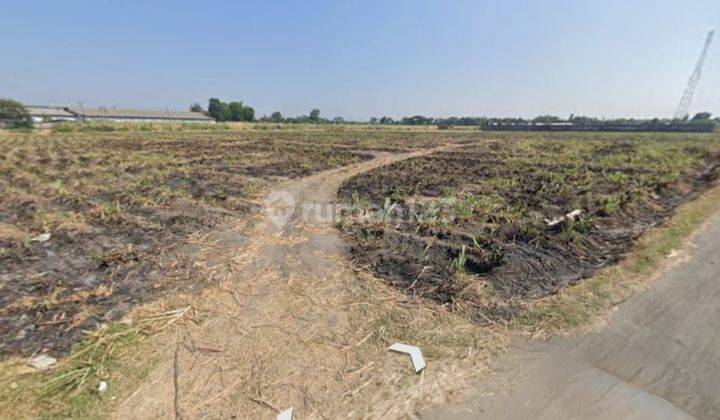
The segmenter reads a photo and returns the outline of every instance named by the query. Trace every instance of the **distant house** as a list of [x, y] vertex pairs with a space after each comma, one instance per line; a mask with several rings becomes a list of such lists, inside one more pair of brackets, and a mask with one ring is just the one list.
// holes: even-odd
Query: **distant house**
[[25, 107], [30, 115], [34, 123], [36, 123], [66, 121], [73, 121], [77, 119], [75, 115], [69, 112], [63, 107], [37, 106], [29, 105]]
[[134, 122], [177, 122], [190, 123], [194, 122], [203, 123], [211, 123], [215, 120], [198, 112], [182, 111], [161, 111], [102, 108], [69, 107], [64, 109], [75, 116], [77, 120], [88, 121]]

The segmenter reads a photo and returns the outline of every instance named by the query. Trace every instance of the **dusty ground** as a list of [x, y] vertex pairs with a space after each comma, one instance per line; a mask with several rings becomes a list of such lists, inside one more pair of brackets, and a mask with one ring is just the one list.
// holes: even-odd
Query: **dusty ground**
[[143, 131], [129, 125], [68, 126], [69, 128], [119, 131], [0, 133], [0, 333], [0, 358], [44, 352], [57, 356], [66, 354], [88, 331], [118, 319], [134, 307], [171, 290], [192, 288], [194, 281], [184, 258], [185, 246], [194, 234], [212, 231], [221, 224], [258, 211], [258, 201], [279, 182], [366, 160], [376, 151], [399, 152], [429, 148], [445, 142], [466, 142], [481, 137], [481, 133], [451, 133], [346, 131], [341, 129], [272, 131], [194, 130]]
[[116, 319], [133, 307], [181, 285], [176, 277], [169, 286], [167, 260], [182, 265], [177, 244], [183, 245], [192, 233], [211, 230], [226, 220], [256, 211], [255, 199], [270, 185], [283, 179], [298, 177], [363, 160], [370, 155], [316, 143], [298, 144], [227, 133], [135, 133], [113, 133], [37, 135], [16, 135], [0, 140], [0, 328], [0, 358], [43, 351], [56, 356], [64, 354], [83, 336], [82, 331]]
[[[216, 289], [208, 290], [191, 304], [204, 317], [203, 322], [185, 328], [165, 347], [162, 361], [141, 388], [120, 404], [115, 418], [171, 418], [175, 416], [226, 418], [270, 418], [280, 410], [293, 406], [298, 418], [392, 417], [413, 412], [418, 401], [444, 397], [432, 393], [452, 386], [449, 372], [464, 364], [480, 372], [483, 360], [471, 357], [433, 365], [434, 355], [477, 351], [495, 346], [495, 338], [472, 331], [476, 327], [442, 320], [442, 315], [419, 304], [406, 313], [403, 308], [405, 299], [366, 276], [360, 276], [344, 263], [341, 241], [332, 223], [319, 223], [312, 214], [308, 223], [303, 223], [302, 206], [304, 202], [329, 203], [342, 180], [356, 173], [427, 152], [406, 154], [380, 154], [372, 161], [284, 185], [280, 190], [290, 193], [297, 201], [297, 207], [288, 223], [280, 229], [263, 215], [208, 238], [210, 242], [219, 241], [218, 247], [198, 257], [198, 261], [214, 261], [213, 276], [223, 278]], [[432, 377], [414, 377], [407, 360], [387, 352], [385, 347], [397, 340], [411, 339], [402, 331], [395, 331], [390, 317], [408, 317], [413, 329], [435, 328], [436, 340], [457, 340], [458, 329], [464, 330], [462, 341], [426, 345], [424, 349], [434, 372]], [[382, 301], [397, 299], [401, 309], [388, 312]], [[427, 339], [427, 330], [412, 337], [414, 345]]]
[[720, 419], [720, 356], [717, 326], [720, 321], [720, 285], [717, 280], [720, 273], [720, 215], [716, 215], [693, 239], [686, 250], [672, 253], [677, 264], [659, 278], [648, 291], [626, 302], [613, 315], [608, 326], [598, 333], [574, 338], [557, 339], [546, 345], [521, 343], [502, 364], [501, 373], [494, 379], [482, 385], [474, 397], [462, 404], [437, 409], [426, 413], [425, 418], [462, 419], [536, 418], [541, 419], [606, 418], [625, 419], [645, 418], [690, 419]]
[[[452, 305], [478, 322], [511, 318], [522, 312], [524, 302], [546, 296], [588, 277], [602, 268], [618, 261], [644, 231], [667, 217], [676, 206], [696, 196], [717, 176], [719, 143], [689, 137], [581, 137], [560, 137], [494, 140], [406, 160], [353, 177], [342, 185], [339, 194], [343, 199], [356, 202], [358, 207], [386, 204], [380, 212], [384, 219], [351, 218], [343, 227], [352, 246], [350, 256], [398, 287], [414, 294]], [[578, 213], [571, 220], [563, 220], [571, 212]], [[558, 220], [554, 226], [547, 221]]]
[[[402, 337], [386, 334], [373, 323], [378, 313], [357, 308], [362, 293], [355, 274], [342, 262], [343, 250], [336, 231], [310, 217], [309, 224], [303, 222], [302, 203], [329, 203], [342, 181], [357, 173], [433, 152], [429, 150], [411, 154], [377, 156], [374, 160], [331, 173], [326, 173], [282, 186], [281, 191], [289, 192], [297, 201], [292, 218], [280, 229], [262, 217], [233, 230], [243, 237], [253, 238], [243, 250], [240, 264], [227, 273], [227, 281], [219, 284], [225, 296], [210, 291], [212, 305], [223, 309], [211, 311], [198, 301], [193, 305], [208, 316], [199, 326], [184, 329], [175, 346], [170, 345], [161, 365], [135, 394], [121, 404], [116, 416], [121, 418], [186, 416], [195, 417], [252, 417], [268, 415], [293, 405], [297, 414], [313, 418], [374, 417], [411, 415], [420, 401], [426, 403], [433, 398], [429, 392], [434, 389], [445, 398], [453, 389], [452, 380], [462, 383], [474, 376], [461, 374], [458, 368], [467, 368], [480, 361], [469, 358], [461, 362], [453, 359], [455, 375], [445, 375], [446, 366], [437, 366], [433, 373], [434, 384], [412, 383], [412, 376], [397, 376], [398, 365], [389, 359], [384, 347]], [[369, 306], [379, 296], [364, 296]], [[620, 404], [613, 398], [610, 402], [616, 410]], [[347, 331], [355, 331], [353, 339], [348, 340]], [[432, 347], [426, 347], [432, 364]], [[599, 348], [596, 341], [587, 348]], [[485, 370], [483, 363], [473, 368]], [[394, 388], [398, 393], [393, 395], [387, 391]], [[558, 362], [566, 359], [564, 354], [557, 358]], [[403, 383], [408, 389], [396, 388]], [[258, 349], [269, 349], [258, 355]]]
[[[362, 134], [347, 133], [337, 142], [336, 133], [322, 132], [322, 142], [309, 145], [295, 139], [298, 133], [284, 133], [280, 142], [274, 133], [268, 151], [298, 142], [299, 149], [311, 156], [315, 147], [326, 153], [328, 142], [351, 155], [359, 153], [369, 160], [294, 180], [274, 179], [277, 191], [290, 192], [297, 201], [294, 215], [279, 230], [265, 214], [228, 215], [211, 229], [191, 234], [180, 246], [183, 264], [174, 264], [171, 257], [163, 267], [164, 278], [175, 292], [161, 294], [154, 316], [152, 305], [141, 305], [139, 318], [132, 313], [119, 324], [160, 321], [161, 330], [137, 347], [110, 346], [98, 354], [99, 359], [110, 358], [115, 364], [96, 369], [86, 352], [42, 377], [55, 382], [66, 373], [77, 379], [67, 383], [69, 407], [46, 406], [47, 394], [41, 395], [31, 411], [22, 411], [25, 386], [32, 387], [31, 375], [23, 377], [13, 392], [0, 392], [0, 407], [12, 407], [16, 414], [30, 412], [104, 416], [113, 410], [116, 417], [205, 417], [272, 418], [281, 410], [293, 405], [299, 418], [393, 418], [415, 415], [421, 407], [454, 398], [488, 370], [488, 360], [502, 350], [506, 325], [479, 325], [458, 314], [453, 305], [434, 302], [395, 287], [350, 263], [335, 225], [310, 218], [310, 223], [302, 223], [302, 203], [331, 201], [340, 184], [354, 176], [435, 153], [450, 153], [468, 141], [489, 140], [474, 133], [421, 134], [409, 138], [403, 133]], [[387, 352], [387, 346], [397, 341], [421, 346], [428, 362], [426, 374], [414, 375], [406, 358]], [[140, 386], [129, 382], [122, 366], [137, 368]], [[100, 378], [111, 384], [107, 393], [99, 396], [94, 390]], [[78, 395], [91, 402], [93, 412], [74, 405]], [[261, 166], [267, 171], [282, 164], [282, 158], [274, 158], [274, 164]], [[192, 291], [184, 288], [183, 278], [190, 281]], [[134, 364], [115, 362], [134, 358]]]

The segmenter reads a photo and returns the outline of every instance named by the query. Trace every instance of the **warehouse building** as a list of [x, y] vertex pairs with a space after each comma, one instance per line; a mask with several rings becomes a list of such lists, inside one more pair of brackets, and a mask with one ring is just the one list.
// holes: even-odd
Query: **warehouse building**
[[49, 123], [63, 121], [73, 121], [77, 119], [77, 117], [62, 107], [38, 106], [29, 105], [25, 107], [30, 115], [34, 124], [47, 122]]
[[75, 116], [77, 120], [86, 121], [134, 122], [170, 122], [193, 123], [211, 123], [215, 121], [211, 118], [206, 116], [201, 113], [186, 111], [162, 111], [140, 110], [109, 108], [104, 108], [68, 107], [64, 109]]

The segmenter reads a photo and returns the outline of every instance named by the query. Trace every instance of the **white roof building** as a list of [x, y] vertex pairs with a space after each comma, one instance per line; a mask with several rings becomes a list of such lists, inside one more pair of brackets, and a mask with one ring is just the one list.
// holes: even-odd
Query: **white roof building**
[[29, 105], [25, 107], [29, 113], [34, 123], [60, 121], [73, 121], [77, 119], [75, 115], [69, 112], [63, 107], [37, 106]]
[[99, 108], [73, 107], [64, 108], [75, 116], [78, 120], [93, 121], [135, 122], [214, 122], [214, 119], [197, 112], [183, 111], [164, 111], [142, 110], [107, 108], [103, 107]]

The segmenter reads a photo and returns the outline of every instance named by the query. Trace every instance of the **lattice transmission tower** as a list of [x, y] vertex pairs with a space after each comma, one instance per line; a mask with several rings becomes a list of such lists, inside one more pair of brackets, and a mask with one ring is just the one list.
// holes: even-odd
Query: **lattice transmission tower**
[[696, 64], [693, 72], [684, 91], [679, 105], [675, 114], [674, 119], [684, 119], [688, 114], [691, 103], [697, 86], [702, 74], [702, 71], [706, 57], [715, 34], [715, 28], [708, 33], [700, 56]]

